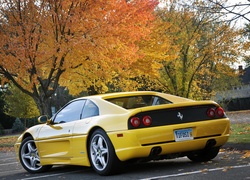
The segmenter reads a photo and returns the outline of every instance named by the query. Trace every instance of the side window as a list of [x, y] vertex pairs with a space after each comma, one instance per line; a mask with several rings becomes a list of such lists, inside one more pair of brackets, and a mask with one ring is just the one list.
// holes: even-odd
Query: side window
[[82, 109], [86, 101], [87, 100], [76, 100], [65, 106], [60, 112], [56, 114], [56, 116], [54, 120], [54, 123], [64, 123], [79, 120], [81, 115]]
[[155, 96], [153, 99], [152, 106], [157, 105], [166, 104], [170, 104], [173, 103], [169, 101], [160, 97]]
[[99, 114], [99, 109], [92, 101], [88, 100], [87, 101], [84, 107], [82, 115], [82, 119], [85, 118], [96, 116], [100, 115]]

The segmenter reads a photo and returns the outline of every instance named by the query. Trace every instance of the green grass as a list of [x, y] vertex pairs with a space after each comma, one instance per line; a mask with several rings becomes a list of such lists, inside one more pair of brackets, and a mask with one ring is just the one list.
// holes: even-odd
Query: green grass
[[231, 130], [229, 140], [228, 142], [235, 143], [250, 143], [250, 124], [245, 123], [243, 124], [231, 124]]
[[1, 152], [10, 151], [14, 151], [14, 144], [16, 141], [18, 137], [18, 135], [14, 135], [12, 136], [4, 136], [0, 137], [0, 150]]

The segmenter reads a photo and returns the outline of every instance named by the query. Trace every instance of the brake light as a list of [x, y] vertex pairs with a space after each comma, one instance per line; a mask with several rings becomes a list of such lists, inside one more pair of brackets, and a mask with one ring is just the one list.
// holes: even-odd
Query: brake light
[[143, 120], [143, 124], [146, 126], [150, 126], [152, 122], [152, 118], [149, 116], [144, 116], [142, 122]]
[[217, 107], [215, 111], [217, 116], [222, 117], [224, 116], [224, 112], [223, 108], [219, 107], [218, 108]]
[[130, 122], [133, 127], [138, 127], [140, 124], [141, 123], [139, 118], [138, 117], [134, 117], [130, 119]]
[[224, 108], [218, 107], [217, 108], [213, 109], [215, 108], [209, 108], [207, 111], [207, 116], [211, 118], [219, 117], [220, 118], [224, 116], [225, 114], [224, 110], [222, 109]]
[[215, 110], [213, 108], [209, 108], [207, 111], [207, 115], [211, 118], [214, 118], [216, 113], [215, 114]]

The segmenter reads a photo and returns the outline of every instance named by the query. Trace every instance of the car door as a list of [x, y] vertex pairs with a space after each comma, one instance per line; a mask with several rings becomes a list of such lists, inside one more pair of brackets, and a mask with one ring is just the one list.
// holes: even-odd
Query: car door
[[42, 128], [39, 133], [39, 135], [37, 143], [41, 159], [46, 158], [52, 159], [55, 160], [56, 158], [60, 158], [60, 161], [63, 162], [62, 157], [65, 161], [72, 156], [70, 152], [70, 148], [72, 136], [72, 134], [75, 122], [81, 118], [81, 116], [82, 110], [86, 100], [76, 100], [69, 103], [60, 110], [54, 117], [51, 124], [45, 125]]

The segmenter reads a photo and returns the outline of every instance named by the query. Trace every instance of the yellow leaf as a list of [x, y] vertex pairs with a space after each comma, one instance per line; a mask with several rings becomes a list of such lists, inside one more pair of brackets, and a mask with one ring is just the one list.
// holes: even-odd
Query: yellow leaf
[[244, 156], [243, 154], [242, 158], [250, 158], [250, 150], [246, 150], [245, 152], [244, 150]]

